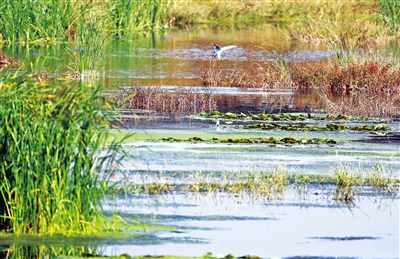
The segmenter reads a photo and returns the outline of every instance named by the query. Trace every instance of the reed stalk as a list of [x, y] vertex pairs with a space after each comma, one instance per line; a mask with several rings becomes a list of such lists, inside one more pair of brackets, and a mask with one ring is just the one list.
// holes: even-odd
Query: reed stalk
[[7, 75], [0, 80], [0, 162], [0, 191], [1, 227], [16, 234], [29, 233], [61, 234], [70, 235], [81, 233], [92, 233], [103, 228], [103, 217], [101, 213], [101, 199], [105, 195], [107, 178], [99, 174], [100, 169], [116, 158], [119, 145], [113, 145], [103, 154], [99, 153], [108, 137], [108, 123], [101, 111], [107, 107], [102, 104], [99, 93], [100, 88], [82, 84], [73, 88], [63, 85], [51, 86], [47, 82]]

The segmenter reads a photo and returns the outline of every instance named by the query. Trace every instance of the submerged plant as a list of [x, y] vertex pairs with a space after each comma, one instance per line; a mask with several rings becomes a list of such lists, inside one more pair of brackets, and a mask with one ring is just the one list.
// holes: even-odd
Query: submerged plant
[[101, 111], [109, 106], [102, 102], [99, 92], [100, 88], [82, 84], [73, 88], [65, 84], [51, 86], [48, 82], [8, 75], [0, 80], [0, 162], [0, 191], [1, 227], [17, 234], [26, 233], [66, 234], [89, 233], [100, 230], [104, 227], [101, 211], [101, 200], [106, 192], [107, 177], [100, 176], [99, 170], [115, 160], [120, 145], [111, 145], [102, 153], [99, 153], [108, 139], [109, 122]]

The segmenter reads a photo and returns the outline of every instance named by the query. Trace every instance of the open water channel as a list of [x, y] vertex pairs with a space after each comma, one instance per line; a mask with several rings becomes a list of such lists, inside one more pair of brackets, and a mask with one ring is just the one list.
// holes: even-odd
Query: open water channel
[[[119, 215], [135, 220], [175, 226], [177, 231], [154, 233], [157, 242], [131, 239], [122, 242], [111, 239], [100, 247], [103, 255], [117, 255], [121, 254], [162, 256], [167, 255], [202, 256], [209, 252], [220, 257], [229, 254], [236, 256], [255, 255], [266, 258], [399, 258], [399, 197], [367, 187], [363, 188], [352, 202], [346, 203], [334, 200], [335, 191], [332, 186], [315, 184], [299, 191], [296, 186], [289, 185], [280, 199], [255, 198], [243, 193], [237, 195], [220, 192], [210, 194], [173, 191], [162, 195], [128, 194], [105, 200], [105, 211], [109, 213], [116, 211]], [[400, 143], [396, 137], [400, 132], [399, 121], [379, 120], [374, 122], [344, 121], [347, 125], [371, 123], [386, 123], [389, 127], [389, 134], [375, 141], [376, 134], [348, 130], [337, 132], [299, 132], [255, 130], [242, 128], [236, 120], [220, 120], [220, 127], [216, 125], [216, 119], [209, 119], [199, 116], [184, 117], [179, 120], [163, 116], [153, 117], [139, 113], [136, 119], [123, 125], [124, 131], [134, 133], [137, 139], [126, 143], [129, 159], [124, 160], [113, 180], [131, 184], [154, 182], [184, 183], [196, 180], [198, 174], [218, 176], [223, 173], [260, 171], [267, 172], [277, 167], [284, 168], [291, 174], [306, 174], [327, 175], [332, 174], [334, 168], [340, 165], [362, 173], [382, 165], [392, 176], [399, 177], [400, 169]], [[145, 85], [192, 86], [202, 90], [200, 76], [212, 61], [213, 43], [239, 46], [222, 54], [222, 60], [217, 63], [219, 69], [234, 71], [258, 62], [268, 62], [277, 58], [270, 53], [279, 53], [289, 62], [302, 62], [327, 58], [335, 53], [323, 47], [302, 46], [288, 41], [285, 30], [266, 26], [257, 28], [226, 29], [192, 28], [132, 39], [115, 40], [108, 56], [106, 83], [109, 88], [137, 83]], [[226, 112], [264, 112], [268, 113], [285, 112], [313, 112], [301, 99], [299, 95], [292, 91], [266, 92], [255, 89], [215, 88], [214, 92], [219, 95], [218, 110]], [[231, 138], [250, 137], [259, 138], [263, 137], [326, 138], [335, 140], [336, 144], [289, 145], [169, 142], [153, 141], [162, 137], [182, 138], [199, 137], [205, 139], [222, 138], [227, 136]], [[53, 51], [40, 48], [27, 54], [33, 57]], [[307, 120], [306, 124], [325, 125], [326, 121]]]

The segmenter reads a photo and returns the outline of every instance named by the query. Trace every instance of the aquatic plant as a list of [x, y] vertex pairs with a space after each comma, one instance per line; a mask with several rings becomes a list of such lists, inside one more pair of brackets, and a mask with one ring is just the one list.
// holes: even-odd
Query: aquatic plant
[[76, 34], [72, 43], [65, 45], [66, 61], [67, 74], [71, 77], [79, 78], [82, 80], [89, 78], [95, 78], [100, 76], [105, 77], [105, 70], [106, 56], [109, 45], [108, 45], [106, 28], [107, 28], [105, 15], [99, 14], [92, 10], [85, 12], [85, 16], [80, 16], [75, 23], [76, 29]]
[[398, 85], [400, 72], [400, 68], [393, 60], [387, 59], [373, 55], [371, 56], [345, 54], [345, 55], [333, 58], [328, 62], [303, 66], [295, 65], [290, 71], [292, 79], [297, 87], [303, 90], [311, 90], [318, 94], [323, 101], [328, 112], [339, 114], [350, 114], [355, 116], [376, 117], [395, 117], [399, 115], [400, 99], [400, 93]]
[[242, 1], [238, 0], [228, 1], [219, 1], [207, 0], [201, 1], [191, 0], [184, 2], [188, 4], [182, 5], [180, 0], [173, 0], [170, 10], [167, 16], [171, 25], [186, 25], [202, 23], [224, 25], [236, 24], [236, 26], [269, 22], [274, 24], [308, 19], [312, 18], [317, 19], [322, 17], [331, 18], [341, 18], [365, 16], [373, 14], [376, 4], [372, 1], [353, 1], [349, 2], [337, 1], [270, 1], [266, 4], [261, 1]]
[[190, 88], [177, 87], [172, 89], [164, 88], [160, 86], [149, 87], [145, 86], [134, 85], [129, 87], [122, 87], [117, 93], [113, 93], [108, 97], [115, 101], [117, 109], [136, 109], [145, 110], [153, 112], [158, 112], [177, 115], [188, 114], [196, 114], [200, 111], [212, 111], [216, 106], [216, 96], [210, 91], [199, 92], [194, 89]]
[[333, 173], [332, 180], [336, 187], [336, 192], [333, 199], [346, 202], [351, 202], [354, 198], [361, 190], [364, 184], [364, 180], [358, 172], [351, 168], [342, 165], [334, 168]]
[[339, 202], [351, 203], [367, 188], [371, 188], [376, 191], [376, 195], [385, 195], [395, 196], [398, 194], [400, 181], [397, 173], [391, 173], [389, 168], [381, 164], [377, 164], [376, 168], [365, 171], [362, 167], [353, 167], [343, 164], [339, 164], [332, 167], [330, 174], [322, 175], [289, 173], [285, 167], [276, 167], [266, 171], [252, 170], [248, 170], [233, 172], [196, 172], [192, 173], [188, 172], [177, 172], [172, 174], [161, 172], [154, 174], [147, 172], [143, 172], [142, 182], [137, 182], [119, 183], [113, 187], [113, 192], [137, 195], [174, 195], [175, 193], [217, 195], [221, 193], [227, 193], [237, 195], [246, 195], [252, 199], [266, 199], [271, 201], [283, 198], [286, 190], [289, 188], [295, 189], [301, 195], [310, 195], [309, 190], [314, 190], [319, 186], [322, 191], [318, 193], [324, 195], [329, 199]]
[[[87, 30], [97, 23], [99, 28], [103, 31], [114, 34], [132, 34], [136, 31], [156, 29], [160, 29], [165, 21], [165, 15], [169, 7], [169, 1], [151, 0], [153, 1], [94, 1], [94, 2], [82, 0], [55, 0], [49, 1], [41, 0], [33, 2], [26, 0], [19, 1], [15, 0], [5, 0], [0, 3], [0, 41], [10, 44], [52, 44], [64, 42], [69, 39], [73, 39], [85, 33], [82, 30]], [[78, 24], [84, 22], [83, 26]]]
[[73, 88], [66, 84], [51, 85], [47, 82], [8, 74], [0, 79], [0, 161], [0, 190], [1, 228], [17, 234], [25, 233], [66, 234], [91, 233], [102, 230], [104, 221], [101, 211], [101, 200], [106, 193], [107, 177], [99, 175], [99, 170], [117, 161], [120, 147], [116, 141], [101, 152], [109, 136], [108, 130], [109, 126], [108, 115], [103, 113], [103, 109], [108, 109], [109, 105], [103, 102], [99, 92], [101, 88], [82, 84]]
[[383, 21], [385, 23], [393, 30], [397, 30], [400, 23], [400, 16], [399, 12], [400, 8], [400, 4], [399, 1], [393, 0], [378, 0], [379, 7], [377, 8], [377, 12], [380, 16], [380, 17]]
[[150, 30], [163, 27], [166, 20], [166, 16], [169, 10], [170, 5], [170, 1], [151, 0], [149, 1], [135, 1], [119, 0], [110, 2], [109, 10], [110, 29], [113, 34], [120, 35], [130, 35], [135, 34], [135, 31], [142, 30]]
[[269, 137], [247, 138], [234, 138], [220, 139], [216, 137], [209, 139], [204, 139], [197, 137], [193, 137], [186, 139], [181, 139], [170, 137], [164, 137], [160, 139], [149, 139], [149, 141], [153, 141], [176, 142], [188, 142], [197, 143], [201, 142], [212, 143], [220, 143], [243, 144], [268, 144], [275, 145], [279, 144], [283, 145], [287, 145], [289, 146], [295, 144], [301, 145], [318, 144], [335, 144], [337, 143], [334, 139], [322, 138], [323, 139], [313, 138], [312, 139], [306, 138], [296, 139], [292, 137], [285, 137], [281, 138], [275, 137]]
[[214, 110], [215, 111], [209, 112], [201, 111], [200, 116], [208, 118], [219, 119], [232, 119], [260, 121], [299, 121], [312, 120], [323, 121], [323, 120], [330, 121], [367, 121], [369, 118], [359, 117], [355, 117], [351, 115], [345, 115], [337, 114], [339, 115], [331, 114], [316, 114], [292, 113], [287, 113], [271, 114], [261, 113], [255, 114], [248, 112], [247, 114], [243, 113], [237, 113], [227, 112], [225, 113]]
[[[254, 70], [250, 67], [246, 72], [248, 77], [259, 82], [259, 86], [264, 87], [262, 82], [279, 81], [279, 75], [285, 74], [281, 83], [270, 83], [267, 85], [285, 89], [289, 86], [299, 92], [316, 93], [319, 97], [318, 107], [321, 104], [328, 113], [379, 118], [385, 117], [387, 118], [399, 116], [400, 100], [399, 82], [400, 68], [396, 60], [371, 53], [369, 54], [364, 53], [356, 54], [348, 52], [343, 49], [338, 51], [336, 55], [323, 62], [295, 63], [287, 63], [284, 69], [280, 70], [269, 70], [265, 73], [260, 69], [258, 75], [254, 74]], [[207, 79], [207, 82], [212, 82], [216, 85], [223, 82], [219, 73], [216, 73], [216, 78]], [[253, 87], [256, 84], [250, 83], [242, 82], [240, 86], [245, 87], [249, 86]], [[269, 67], [268, 63], [264, 66]], [[208, 75], [213, 76], [210, 72]]]

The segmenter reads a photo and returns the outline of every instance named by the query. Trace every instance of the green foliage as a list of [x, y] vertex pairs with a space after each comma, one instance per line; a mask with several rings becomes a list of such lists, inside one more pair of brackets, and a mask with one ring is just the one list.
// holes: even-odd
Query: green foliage
[[77, 31], [75, 40], [71, 44], [67, 44], [65, 48], [69, 61], [66, 65], [72, 76], [81, 77], [81, 79], [102, 76], [104, 77], [105, 73], [106, 53], [108, 46], [106, 27], [106, 18], [89, 10], [84, 17], [83, 15], [77, 19], [76, 24]]
[[87, 11], [88, 5], [83, 3], [83, 1], [73, 1], [51, 0], [53, 1], [39, 0], [34, 2], [27, 0], [5, 0], [0, 2], [0, 34], [3, 40], [7, 43], [18, 43], [22, 44], [39, 43], [56, 43], [61, 41], [68, 36], [67, 33], [77, 16], [83, 14]]
[[157, 28], [161, 28], [165, 19], [167, 11], [169, 10], [169, 1], [152, 0], [144, 1], [118, 0], [116, 1], [112, 1], [112, 4], [110, 8], [110, 21], [112, 22], [111, 29], [112, 32], [118, 35], [130, 35], [134, 33], [137, 29], [145, 30]]
[[65, 234], [88, 233], [102, 229], [101, 200], [106, 190], [107, 178], [100, 175], [99, 170], [116, 159], [118, 145], [111, 146], [109, 150], [99, 153], [108, 137], [109, 124], [101, 111], [107, 107], [100, 98], [99, 87], [81, 85], [74, 89], [66, 85], [51, 86], [47, 83], [28, 78], [7, 76], [0, 81], [0, 205], [4, 205], [1, 218], [7, 229], [17, 233], [44, 233], [48, 234], [59, 233]]
[[126, 0], [110, 1], [95, 1], [97, 2], [82, 0], [39, 0], [35, 1], [25, 0], [5, 0], [0, 2], [0, 41], [10, 44], [51, 44], [63, 42], [69, 39], [82, 36], [86, 37], [87, 30], [91, 30], [96, 25], [94, 31], [90, 32], [93, 35], [98, 32], [98, 28], [109, 33], [121, 34], [126, 33], [133, 34], [138, 31], [143, 30], [150, 30], [161, 28], [165, 18], [166, 14], [169, 9], [169, 1], [160, 0], [142, 1], [130, 1]]
[[380, 18], [388, 25], [389, 25], [392, 30], [397, 30], [400, 23], [400, 1], [398, 0], [378, 0], [379, 6], [378, 10], [376, 11], [380, 14]]

